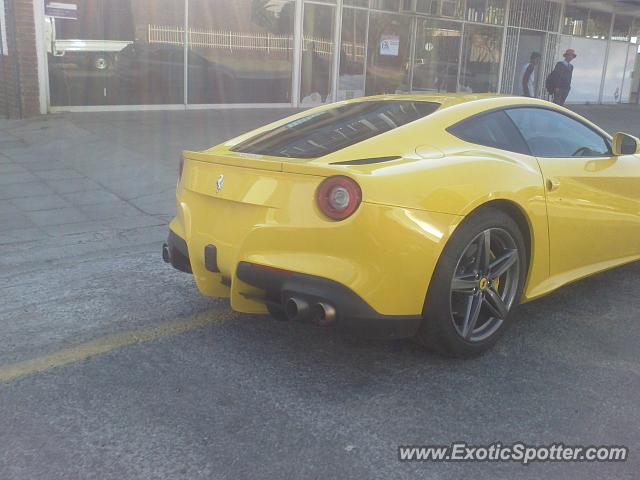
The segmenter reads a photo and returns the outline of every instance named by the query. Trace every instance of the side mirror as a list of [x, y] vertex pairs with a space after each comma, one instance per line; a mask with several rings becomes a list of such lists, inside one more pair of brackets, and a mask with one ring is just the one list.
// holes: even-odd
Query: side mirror
[[627, 155], [640, 154], [640, 140], [637, 138], [627, 134], [618, 132], [614, 135], [612, 148], [614, 156]]

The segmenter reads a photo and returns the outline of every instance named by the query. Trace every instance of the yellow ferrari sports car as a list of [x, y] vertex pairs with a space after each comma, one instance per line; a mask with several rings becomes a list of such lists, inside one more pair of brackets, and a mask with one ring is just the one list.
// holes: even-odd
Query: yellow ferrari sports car
[[476, 355], [494, 344], [508, 324], [516, 306], [580, 278], [640, 258], [640, 141], [626, 133], [612, 136], [573, 112], [542, 100], [491, 95], [445, 94], [441, 95], [388, 95], [355, 99], [310, 109], [250, 132], [204, 151], [183, 152], [177, 189], [177, 214], [170, 224], [169, 239], [163, 247], [163, 258], [177, 269], [192, 273], [202, 294], [229, 298], [233, 310], [350, 329], [370, 337], [395, 338], [410, 337], [440, 353], [461, 357]]

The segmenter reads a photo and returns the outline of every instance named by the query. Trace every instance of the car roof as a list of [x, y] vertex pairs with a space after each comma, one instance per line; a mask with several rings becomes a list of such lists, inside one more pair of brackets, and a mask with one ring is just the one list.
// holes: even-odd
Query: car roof
[[496, 108], [500, 106], [516, 105], [550, 105], [550, 102], [528, 97], [490, 93], [429, 93], [393, 94], [385, 94], [372, 96], [360, 97], [339, 103], [355, 103], [369, 101], [392, 101], [396, 100], [432, 102], [440, 104], [443, 108], [475, 102], [480, 102], [486, 105], [493, 104]]
[[578, 114], [564, 107], [542, 99], [512, 95], [489, 93], [414, 93], [410, 94], [390, 94], [362, 97], [346, 101], [345, 103], [364, 101], [402, 100], [432, 102], [442, 105], [436, 112], [420, 120], [444, 128], [469, 117], [496, 109], [508, 107], [535, 107], [549, 109], [565, 114], [590, 126], [602, 134], [610, 138], [610, 134], [597, 125]]
[[[610, 139], [610, 135], [599, 127], [583, 117], [565, 108], [544, 100], [520, 96], [491, 94], [485, 93], [478, 94], [462, 93], [414, 93], [410, 94], [387, 94], [350, 99], [314, 107], [277, 121], [230, 140], [224, 144], [224, 148], [229, 148], [256, 135], [307, 116], [344, 105], [370, 101], [404, 101], [429, 102], [439, 104], [439, 108], [432, 113], [384, 134], [375, 136], [316, 159], [315, 163], [330, 163], [344, 157], [360, 158], [373, 148], [380, 156], [397, 155], [397, 144], [410, 145], [419, 142], [438, 148], [440, 140], [447, 142], [447, 135], [440, 136], [436, 132], [445, 132], [449, 127], [469, 118], [498, 109], [513, 107], [533, 107], [549, 109], [569, 116], [593, 128], [604, 136]], [[389, 135], [396, 135], [397, 141], [392, 143], [387, 140]], [[429, 132], [428, 141], [424, 134], [425, 130]]]

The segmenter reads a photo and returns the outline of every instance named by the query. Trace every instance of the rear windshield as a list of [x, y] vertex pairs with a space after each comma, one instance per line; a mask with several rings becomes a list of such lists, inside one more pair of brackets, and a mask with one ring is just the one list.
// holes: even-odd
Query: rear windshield
[[399, 127], [430, 114], [440, 107], [439, 103], [416, 101], [364, 101], [341, 106], [308, 115], [251, 138], [235, 146], [232, 150], [238, 152], [283, 157], [310, 158], [320, 157], [331, 153]]

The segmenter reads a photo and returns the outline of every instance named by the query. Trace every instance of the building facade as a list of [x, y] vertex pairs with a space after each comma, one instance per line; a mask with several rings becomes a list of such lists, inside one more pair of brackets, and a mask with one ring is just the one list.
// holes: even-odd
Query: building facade
[[536, 96], [545, 97], [544, 80], [567, 47], [576, 50], [574, 82], [568, 102], [621, 103], [638, 102], [639, 74], [640, 1], [462, 0], [103, 0], [0, 0], [0, 79], [0, 113], [8, 117], [23, 117], [42, 113], [75, 110], [176, 109], [258, 106], [307, 106], [366, 95], [401, 92], [477, 92], [522, 93], [521, 74], [533, 51], [543, 58], [535, 73]]

